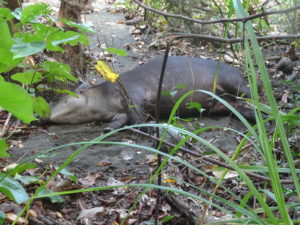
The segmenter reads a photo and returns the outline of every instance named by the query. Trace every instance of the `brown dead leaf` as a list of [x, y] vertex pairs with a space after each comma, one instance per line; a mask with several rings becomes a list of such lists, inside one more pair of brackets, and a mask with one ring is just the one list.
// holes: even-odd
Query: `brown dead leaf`
[[80, 181], [82, 184], [82, 185], [86, 186], [90, 186], [94, 185], [97, 178], [102, 177], [102, 174], [98, 173], [92, 173], [90, 174], [89, 174], [85, 177], [82, 179], [80, 179]]
[[99, 167], [103, 167], [109, 165], [113, 164], [111, 163], [113, 162], [101, 162], [96, 165]]
[[54, 192], [58, 192], [72, 190], [81, 188], [82, 186], [74, 184], [71, 180], [67, 179], [63, 179], [65, 180], [56, 181], [58, 180], [51, 180], [46, 187]]
[[290, 94], [289, 91], [285, 90], [284, 89], [284, 94], [282, 96], [281, 101], [286, 104], [288, 103], [289, 95]]
[[60, 212], [56, 212], [57, 217], [62, 218], [63, 218], [62, 214]]
[[164, 179], [164, 183], [176, 183], [176, 180], [172, 179]]
[[[17, 219], [17, 215], [14, 213], [8, 212], [10, 213], [6, 213], [6, 220], [11, 223]], [[21, 225], [28, 224], [28, 221], [26, 220], [24, 219], [26, 218], [20, 217], [17, 222], [16, 224]]]
[[29, 216], [36, 218], [37, 218], [37, 213], [32, 209], [30, 209], [28, 213], [29, 213]]
[[43, 163], [43, 160], [41, 160], [37, 158], [35, 158], [34, 161], [39, 164]]
[[116, 14], [117, 12], [118, 11], [114, 9], [110, 9], [110, 10], [107, 11], [111, 13], [113, 14]]
[[78, 220], [81, 219], [87, 218], [92, 219], [93, 219], [97, 216], [99, 215], [97, 214], [102, 214], [104, 211], [104, 207], [97, 207], [89, 209], [84, 209], [82, 210], [77, 218]]
[[133, 180], [136, 180], [137, 178], [133, 176], [125, 176], [125, 177], [121, 179], [121, 181], [127, 183]]
[[[112, 177], [109, 177], [107, 182], [107, 186], [111, 186], [124, 185], [124, 182], [119, 181]], [[122, 188], [118, 188], [114, 189], [113, 194], [116, 195], [120, 195], [124, 194], [127, 189], [126, 187], [120, 187]]]

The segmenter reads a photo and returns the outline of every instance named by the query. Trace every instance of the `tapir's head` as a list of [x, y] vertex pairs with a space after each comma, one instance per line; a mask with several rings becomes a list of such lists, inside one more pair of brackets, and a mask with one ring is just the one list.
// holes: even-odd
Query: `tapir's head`
[[85, 96], [79, 93], [78, 93], [76, 97], [71, 95], [67, 95], [59, 99], [58, 101], [51, 104], [51, 112], [47, 120], [47, 121], [51, 123], [62, 124], [76, 124], [86, 122], [84, 118], [85, 118], [85, 114], [87, 105], [86, 98]]

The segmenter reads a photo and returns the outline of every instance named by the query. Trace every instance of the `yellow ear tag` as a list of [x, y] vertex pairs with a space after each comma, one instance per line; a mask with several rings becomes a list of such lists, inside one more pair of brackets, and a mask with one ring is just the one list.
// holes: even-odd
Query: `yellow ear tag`
[[112, 71], [108, 65], [102, 61], [97, 61], [97, 65], [95, 65], [95, 67], [97, 70], [107, 81], [114, 82], [118, 79], [119, 75], [119, 74], [112, 72]]

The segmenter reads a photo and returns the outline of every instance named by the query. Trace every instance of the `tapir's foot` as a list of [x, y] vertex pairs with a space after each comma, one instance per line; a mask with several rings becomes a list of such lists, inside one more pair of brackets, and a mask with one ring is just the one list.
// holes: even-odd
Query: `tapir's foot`
[[125, 113], [119, 113], [114, 116], [112, 120], [114, 121], [110, 123], [103, 131], [105, 133], [107, 133], [114, 130], [122, 127], [127, 124], [129, 120], [128, 119], [128, 115]]
[[114, 129], [111, 128], [111, 127], [107, 127], [103, 129], [103, 133], [108, 133], [114, 130]]
[[38, 119], [31, 122], [30, 125], [35, 126], [40, 126], [44, 125], [49, 121], [47, 119], [39, 118], [39, 116], [36, 116]]

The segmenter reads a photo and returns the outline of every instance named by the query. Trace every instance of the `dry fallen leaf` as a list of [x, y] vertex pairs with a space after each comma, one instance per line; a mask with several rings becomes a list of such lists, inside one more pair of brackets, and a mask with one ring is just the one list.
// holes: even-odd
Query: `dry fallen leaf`
[[94, 207], [96, 208], [86, 209], [82, 210], [77, 218], [78, 220], [81, 219], [87, 218], [92, 219], [93, 219], [98, 215], [96, 214], [103, 213], [104, 211], [104, 207]]
[[37, 213], [32, 209], [29, 210], [29, 215], [32, 217], [37, 218]]
[[15, 168], [19, 165], [17, 163], [13, 163], [9, 165], [2, 169], [4, 171], [2, 172], [7, 172], [7, 171]]
[[[116, 178], [110, 177], [109, 177], [107, 182], [107, 186], [111, 186], [124, 185], [124, 183], [115, 179]], [[124, 194], [127, 189], [128, 188], [122, 187], [120, 188], [118, 188], [114, 189], [113, 194], [118, 195]]]
[[82, 184], [82, 185], [86, 186], [90, 186], [94, 185], [97, 178], [102, 177], [102, 175], [98, 173], [92, 173], [90, 174], [89, 174], [85, 177], [82, 179], [80, 179], [80, 181]]
[[101, 162], [96, 165], [99, 167], [103, 167], [109, 165], [113, 164], [111, 163], [113, 162]]
[[[17, 219], [17, 215], [14, 213], [8, 212], [10, 213], [6, 213], [6, 220], [11, 223]], [[24, 219], [26, 218], [20, 217], [16, 223], [16, 224], [20, 225], [29, 224], [27, 223], [29, 222]]]

